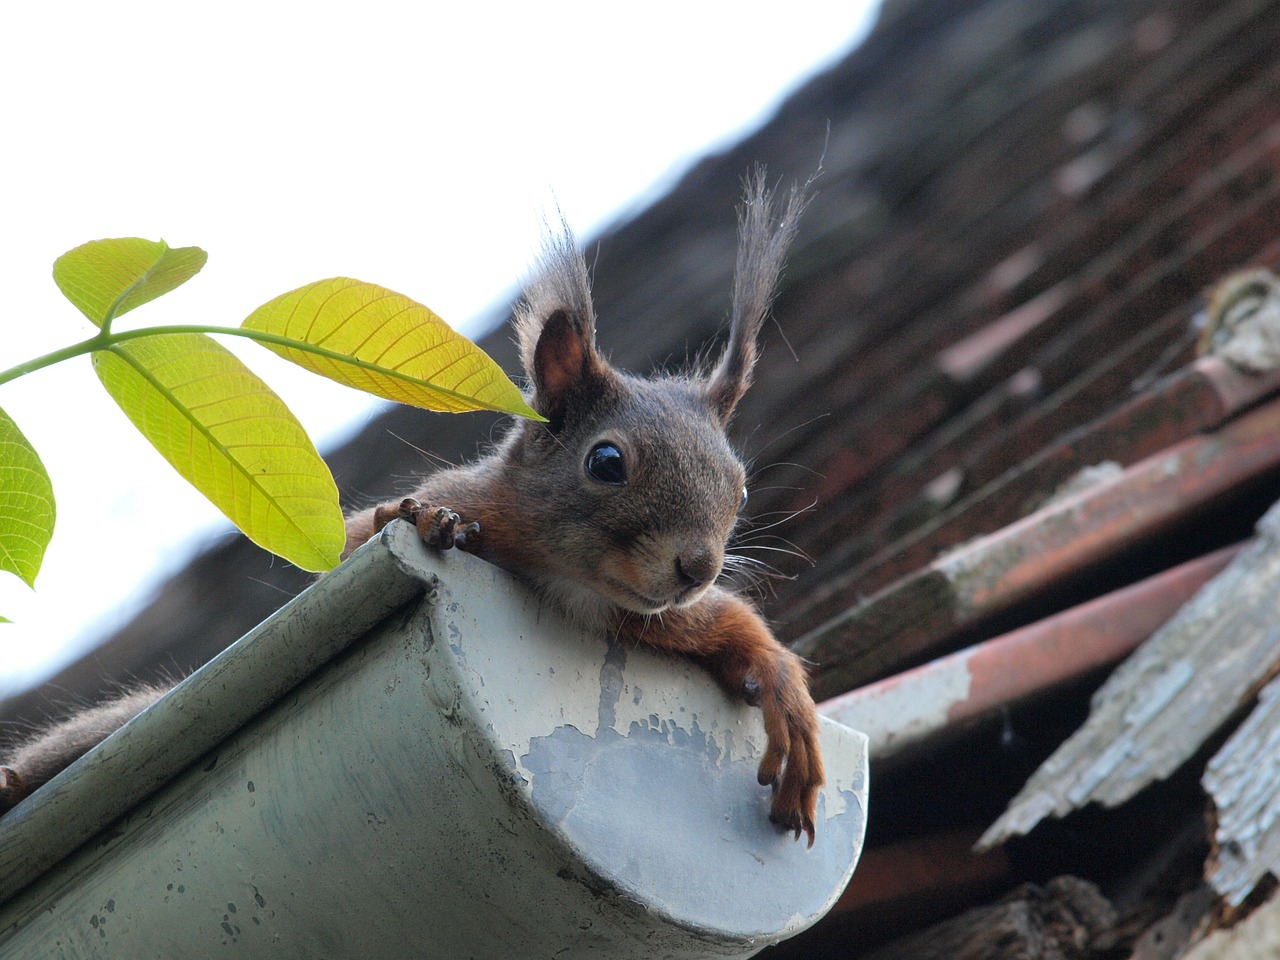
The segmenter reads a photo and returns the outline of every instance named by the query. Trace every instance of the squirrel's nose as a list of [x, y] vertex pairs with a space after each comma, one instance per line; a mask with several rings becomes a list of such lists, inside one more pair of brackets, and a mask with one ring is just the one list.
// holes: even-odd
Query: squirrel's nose
[[682, 587], [693, 588], [705, 586], [711, 583], [719, 574], [719, 561], [708, 551], [704, 550], [676, 556], [675, 567], [677, 579]]

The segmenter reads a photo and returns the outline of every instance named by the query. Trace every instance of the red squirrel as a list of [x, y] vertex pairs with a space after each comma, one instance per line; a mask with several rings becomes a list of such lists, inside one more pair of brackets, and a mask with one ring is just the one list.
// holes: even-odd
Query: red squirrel
[[[770, 818], [813, 844], [817, 794], [824, 780], [816, 712], [802, 661], [775, 638], [752, 604], [718, 584], [727, 545], [747, 498], [745, 468], [727, 440], [725, 428], [753, 376], [758, 336], [805, 199], [796, 189], [778, 212], [760, 174], [750, 181], [740, 217], [740, 236], [728, 344], [714, 368], [696, 375], [641, 379], [613, 369], [598, 352], [587, 267], [567, 229], [547, 239], [539, 270], [516, 311], [515, 324], [524, 370], [533, 388], [528, 401], [547, 422], [518, 421], [490, 453], [467, 465], [435, 471], [407, 498], [365, 509], [347, 518], [347, 553], [398, 517], [413, 523], [426, 543], [437, 549], [461, 548], [513, 572], [582, 627], [692, 657], [730, 691], [762, 709], [768, 744], [758, 769], [759, 783], [774, 786]], [[26, 743], [0, 770], [0, 805], [15, 802], [106, 735], [99, 727], [117, 725], [163, 691], [156, 688], [127, 699], [98, 727], [75, 732], [56, 728]]]

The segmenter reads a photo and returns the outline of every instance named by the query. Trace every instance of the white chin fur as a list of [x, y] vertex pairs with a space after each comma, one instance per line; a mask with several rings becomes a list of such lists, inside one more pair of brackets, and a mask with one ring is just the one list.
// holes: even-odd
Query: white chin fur
[[694, 591], [670, 604], [671, 607], [678, 610], [682, 610], [692, 606], [701, 600], [707, 593], [710, 589], [710, 584]]
[[548, 578], [534, 582], [547, 602], [556, 607], [578, 625], [595, 633], [613, 625], [613, 617], [619, 609], [653, 617], [670, 609], [684, 609], [698, 602], [710, 587], [699, 589], [679, 598], [664, 602], [655, 598], [646, 597], [619, 584], [615, 586], [616, 596], [607, 597], [593, 589], [561, 579]]
[[580, 627], [592, 632], [599, 632], [611, 625], [611, 616], [620, 605], [603, 596], [594, 590], [568, 581], [549, 578], [545, 581], [539, 580], [534, 583], [547, 602], [554, 606]]

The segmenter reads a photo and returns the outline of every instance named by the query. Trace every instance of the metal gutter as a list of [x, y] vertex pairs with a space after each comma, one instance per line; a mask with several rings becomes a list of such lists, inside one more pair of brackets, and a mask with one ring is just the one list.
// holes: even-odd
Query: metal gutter
[[0, 903], [9, 898], [234, 733], [401, 606], [422, 595], [427, 586], [384, 548], [367, 547], [199, 670], [168, 695], [40, 790], [37, 799], [23, 803], [0, 820]]
[[[466, 554], [434, 555], [400, 523], [191, 678], [0, 821], [10, 899], [0, 909], [0, 955], [142, 959], [223, 954], [270, 957], [745, 957], [816, 922], [843, 891], [861, 849], [867, 800], [866, 737], [824, 719], [822, 735], [830, 779], [819, 801], [817, 841], [810, 851], [766, 820], [770, 793], [754, 780], [765, 737], [758, 712], [730, 698], [688, 661], [574, 632], [500, 571]], [[54, 819], [80, 825], [60, 841]]]

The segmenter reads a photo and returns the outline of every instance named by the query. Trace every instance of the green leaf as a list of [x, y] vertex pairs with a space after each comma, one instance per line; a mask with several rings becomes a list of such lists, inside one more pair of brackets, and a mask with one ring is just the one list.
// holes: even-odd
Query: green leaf
[[198, 247], [171, 248], [163, 241], [153, 241], [137, 238], [117, 238], [89, 242], [65, 253], [55, 261], [53, 273], [55, 281], [66, 297], [98, 327], [108, 326], [113, 319], [176, 288], [200, 271], [207, 260], [207, 254]]
[[282, 401], [234, 355], [208, 337], [198, 334], [171, 334], [136, 338], [94, 354], [94, 366], [103, 384], [131, 420], [164, 457], [254, 542], [310, 572], [336, 567], [345, 540], [344, 523], [333, 478], [306, 433]]
[[243, 323], [244, 328], [307, 344], [311, 347], [264, 343], [269, 349], [317, 374], [386, 399], [440, 411], [457, 412], [487, 409], [542, 420], [525, 402], [518, 388], [482, 350], [455, 332], [434, 312], [409, 298], [376, 285], [347, 278], [333, 278], [313, 283], [285, 294], [256, 309]]
[[37, 453], [15, 423], [4, 411], [0, 409], [0, 569], [17, 575], [32, 587], [53, 532], [55, 517], [55, 503], [50, 479]]

